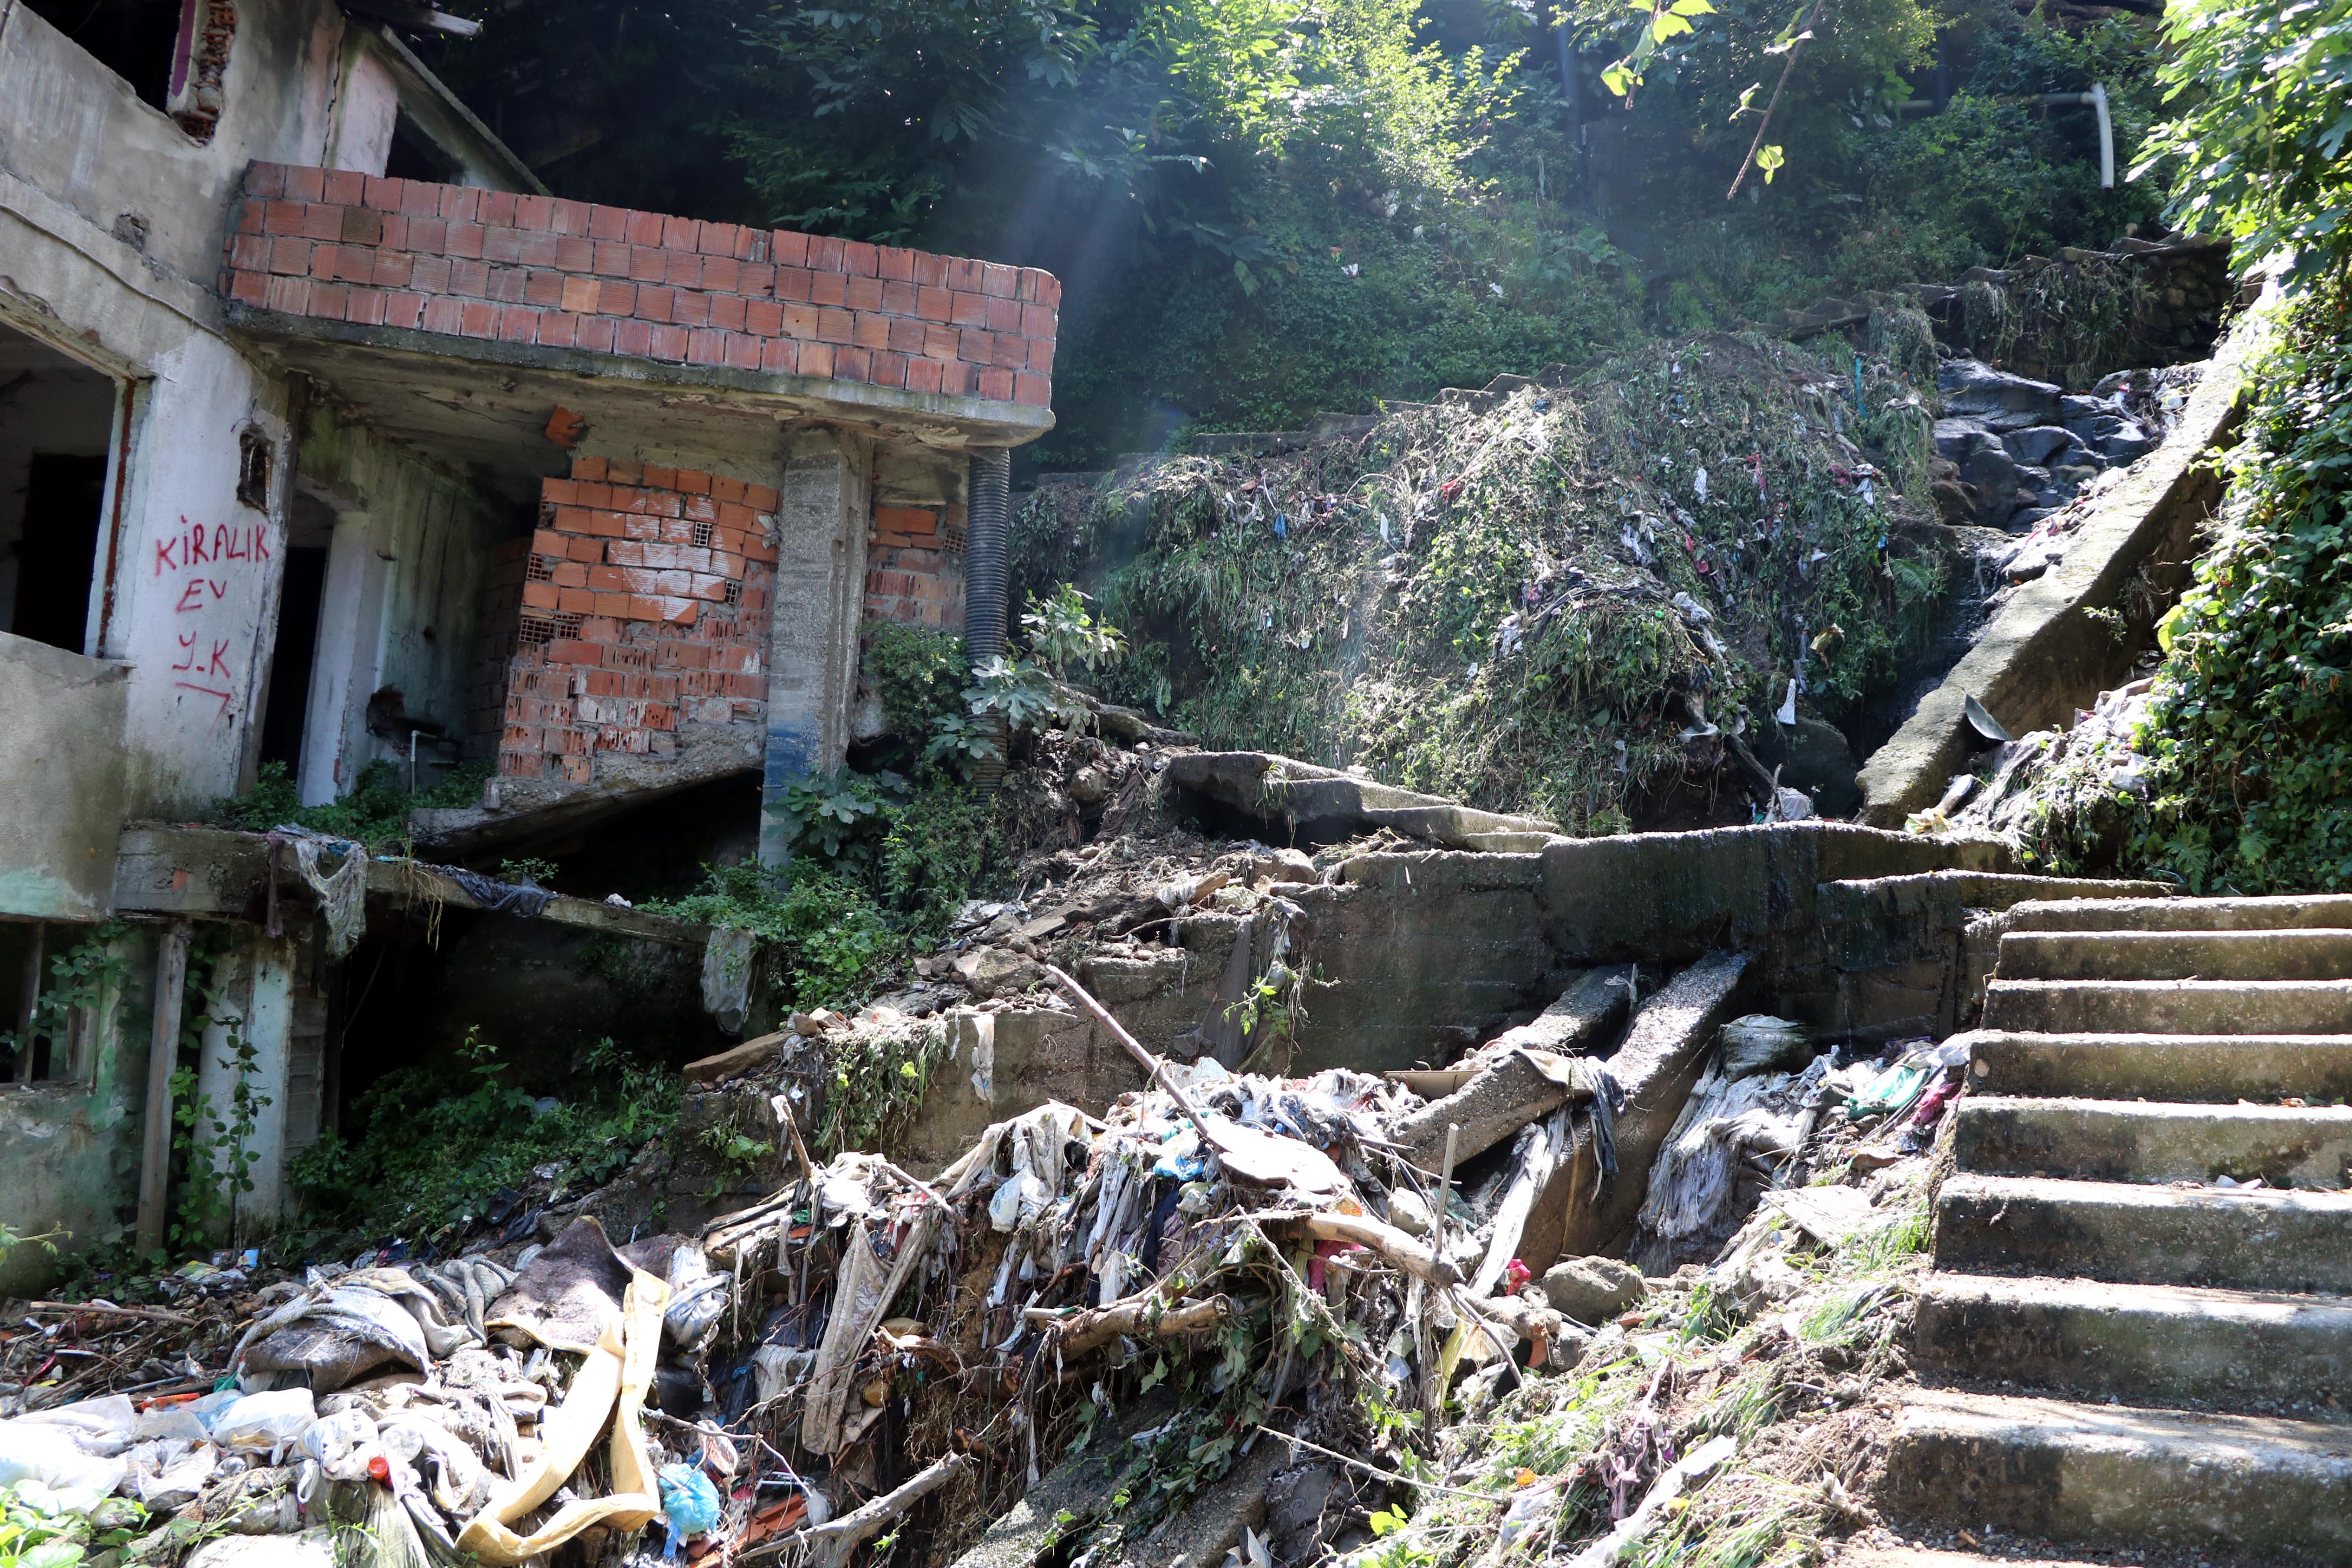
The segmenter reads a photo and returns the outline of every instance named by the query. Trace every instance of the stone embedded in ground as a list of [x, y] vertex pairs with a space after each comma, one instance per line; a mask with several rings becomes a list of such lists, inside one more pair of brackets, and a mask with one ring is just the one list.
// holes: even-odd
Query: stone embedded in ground
[[2076, 434], [2062, 426], [2037, 426], [2008, 433], [2001, 437], [2002, 444], [2021, 465], [2049, 466], [2072, 452], [2079, 452], [2084, 460], [2092, 458], [2088, 447]]
[[2013, 430], [2048, 422], [2056, 416], [2061, 389], [2053, 384], [1998, 371], [1975, 360], [1953, 360], [1938, 367], [1937, 384], [1944, 395], [1947, 416], [1977, 419], [1996, 431]]
[[1600, 1256], [1570, 1258], [1548, 1269], [1541, 1279], [1542, 1291], [1554, 1310], [1577, 1321], [1590, 1325], [1603, 1325], [1646, 1298], [1647, 1287], [1639, 1270], [1620, 1260]]

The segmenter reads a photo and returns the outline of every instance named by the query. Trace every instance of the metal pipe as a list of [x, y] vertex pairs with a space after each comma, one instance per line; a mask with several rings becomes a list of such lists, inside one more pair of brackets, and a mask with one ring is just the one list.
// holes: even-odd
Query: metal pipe
[[[2007, 100], [2042, 107], [2089, 107], [2095, 110], [2099, 139], [2101, 189], [2115, 189], [2115, 160], [2114, 132], [2108, 96], [2102, 82], [2085, 92], [2050, 93], [2028, 95]], [[1944, 101], [1934, 99], [1912, 99], [1888, 106], [1894, 114], [1938, 113], [1946, 107]]]

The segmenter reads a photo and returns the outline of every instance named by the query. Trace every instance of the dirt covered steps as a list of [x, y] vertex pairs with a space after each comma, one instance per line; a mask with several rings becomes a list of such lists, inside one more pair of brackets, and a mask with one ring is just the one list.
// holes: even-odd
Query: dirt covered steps
[[2342, 1188], [2352, 1156], [2352, 1107], [2318, 1105], [2291, 1106], [1971, 1095], [1956, 1110], [1955, 1152], [1959, 1169], [1981, 1174], [2019, 1177], [2048, 1176], [2094, 1182], [2156, 1184], [2261, 1181], [2268, 1186], [2323, 1190]]
[[1892, 1448], [1882, 1498], [1902, 1514], [2032, 1538], [2192, 1549], [2225, 1563], [2273, 1560], [2339, 1563], [2352, 1557], [2352, 1427], [2271, 1417], [2087, 1405], [2053, 1399], [1930, 1390], [1906, 1405]]
[[2327, 981], [2189, 980], [2014, 980], [1997, 978], [1988, 984], [1983, 1021], [1987, 1028], [2004, 1032], [2189, 1034], [2337, 1034], [2352, 1028], [2352, 980]]
[[2197, 1103], [2273, 1102], [2291, 1096], [2318, 1102], [2352, 1098], [2352, 1035], [2197, 1035], [1979, 1031], [1969, 1037], [1972, 1050], [1971, 1093], [2030, 1097], [2130, 1098]]
[[1983, 1175], [1962, 1172], [1947, 1179], [1937, 1197], [1934, 1257], [1937, 1268], [1985, 1273], [2019, 1272], [2118, 1281], [2352, 1294], [2352, 1194], [2182, 1187]]
[[1944, 1371], [2089, 1398], [2158, 1403], [2299, 1405], [2320, 1398], [2343, 1381], [2347, 1346], [2352, 1348], [2352, 1297], [2035, 1278], [2007, 1278], [1937, 1273], [1923, 1283], [1918, 1304], [1915, 1355]]
[[2251, 980], [2255, 981], [2337, 981], [2352, 978], [2352, 930], [2330, 926], [2238, 931], [2011, 931], [2003, 935], [1999, 947], [1998, 973], [2005, 980], [2083, 981]]

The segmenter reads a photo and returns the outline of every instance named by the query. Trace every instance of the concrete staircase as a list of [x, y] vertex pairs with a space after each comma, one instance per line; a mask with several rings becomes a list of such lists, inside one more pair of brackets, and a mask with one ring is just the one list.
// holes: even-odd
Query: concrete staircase
[[[2352, 1562], [2352, 898], [2029, 902], [2011, 910], [1955, 1130], [1957, 1162], [1936, 1203], [1934, 1264], [1917, 1307], [1915, 1358], [1932, 1383], [1903, 1413], [1882, 1497], [1891, 1512], [2014, 1550], [2022, 1542], [2196, 1557], [2219, 1565]], [[1856, 1564], [1903, 1554], [1856, 1552]]]

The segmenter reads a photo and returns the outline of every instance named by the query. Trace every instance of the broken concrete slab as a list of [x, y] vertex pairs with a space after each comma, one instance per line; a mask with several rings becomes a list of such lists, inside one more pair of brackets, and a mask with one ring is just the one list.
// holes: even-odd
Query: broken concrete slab
[[1505, 1032], [1475, 1053], [1486, 1066], [1460, 1088], [1420, 1110], [1400, 1126], [1399, 1140], [1414, 1163], [1433, 1171], [1444, 1154], [1448, 1125], [1457, 1127], [1455, 1159], [1469, 1160], [1566, 1101], [1570, 1091], [1518, 1052], [1526, 1048], [1571, 1056], [1591, 1052], [1627, 1014], [1633, 984], [1629, 966], [1588, 971], [1535, 1020]]
[[1486, 812], [1340, 772], [1262, 752], [1192, 752], [1171, 759], [1166, 775], [1181, 808], [1213, 819], [1241, 819], [1249, 830], [1299, 847], [1313, 847], [1354, 838], [1385, 828], [1442, 847], [1470, 850], [1528, 850], [1560, 834], [1557, 825], [1537, 817]]
[[1561, 1255], [1605, 1253], [1632, 1225], [1645, 1195], [1649, 1171], [1688, 1098], [1721, 1025], [1736, 1015], [1739, 985], [1750, 962], [1745, 953], [1717, 952], [1685, 969], [1636, 1011], [1622, 1044], [1604, 1063], [1627, 1098], [1615, 1123], [1616, 1180], [1606, 1196], [1599, 1193], [1599, 1168], [1589, 1129], [1579, 1127], [1573, 1149], [1538, 1201], [1522, 1237], [1520, 1257], [1530, 1269], [1545, 1269]]
[[780, 1053], [790, 1036], [779, 1031], [747, 1041], [726, 1051], [688, 1062], [682, 1070], [687, 1081], [694, 1083], [712, 1083], [756, 1069]]

